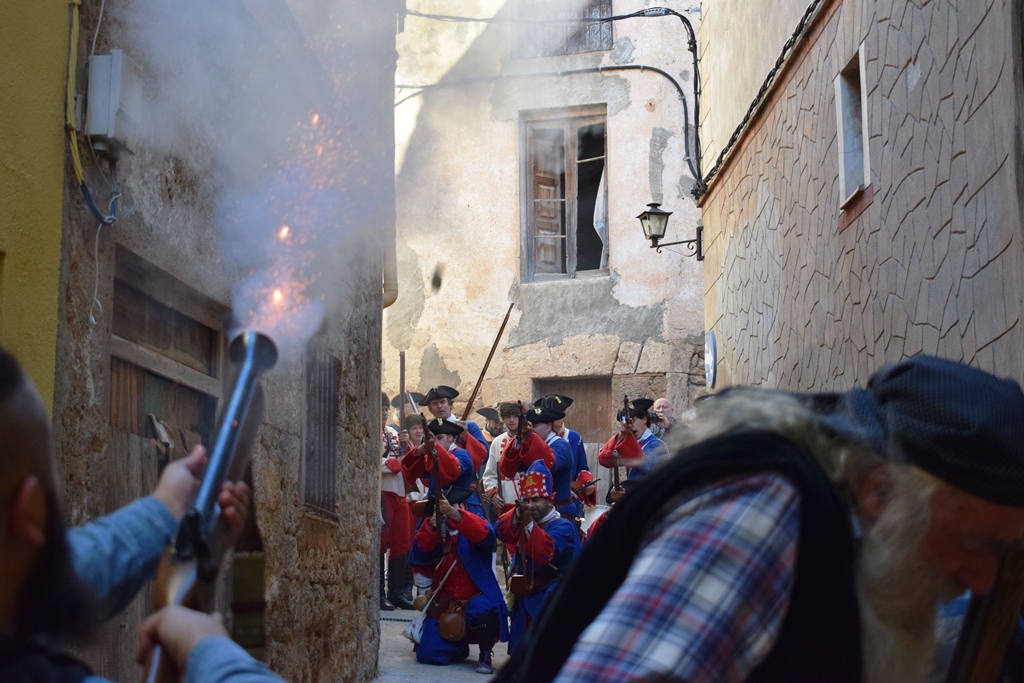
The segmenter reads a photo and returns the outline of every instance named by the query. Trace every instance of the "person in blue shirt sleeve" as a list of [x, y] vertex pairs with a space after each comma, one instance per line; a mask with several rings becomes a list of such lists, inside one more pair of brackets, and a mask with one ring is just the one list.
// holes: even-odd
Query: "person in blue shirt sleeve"
[[[0, 507], [0, 664], [0, 681], [47, 680], [101, 682], [83, 663], [60, 653], [60, 648], [88, 639], [98, 623], [122, 610], [153, 575], [161, 553], [168, 544], [196, 489], [195, 475], [203, 462], [203, 449], [166, 467], [153, 494], [78, 529], [66, 529], [55, 473], [57, 469], [49, 420], [38, 392], [7, 351], [0, 350]], [[280, 679], [229, 639], [219, 616], [175, 607], [162, 609], [145, 622], [140, 632], [138, 657], [142, 662], [156, 644], [162, 645], [186, 680], [219, 683], [278, 683]], [[248, 514], [250, 492], [245, 484], [225, 484], [219, 499], [227, 529], [237, 538]]]

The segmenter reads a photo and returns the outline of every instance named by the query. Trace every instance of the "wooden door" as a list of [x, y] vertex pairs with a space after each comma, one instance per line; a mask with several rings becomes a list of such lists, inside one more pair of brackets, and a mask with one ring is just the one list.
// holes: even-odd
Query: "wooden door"
[[557, 394], [571, 397], [574, 401], [567, 414], [565, 424], [570, 428], [580, 433], [585, 442], [603, 443], [610, 437], [614, 419], [611, 392], [611, 377], [581, 379], [548, 379], [535, 381], [535, 397], [551, 394]]

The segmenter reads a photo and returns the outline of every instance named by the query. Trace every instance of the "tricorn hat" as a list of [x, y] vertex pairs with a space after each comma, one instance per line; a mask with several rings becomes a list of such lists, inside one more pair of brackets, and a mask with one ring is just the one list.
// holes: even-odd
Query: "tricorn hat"
[[[414, 405], [423, 400], [424, 396], [422, 393], [416, 392], [407, 392], [406, 404], [408, 405], [412, 404]], [[402, 396], [400, 392], [391, 400], [391, 405], [396, 408], [401, 408]]]
[[432, 400], [446, 399], [451, 400], [459, 396], [459, 392], [455, 389], [451, 387], [443, 385], [439, 385], [429, 389], [427, 393], [417, 404], [421, 406], [428, 406]]
[[479, 409], [475, 412], [488, 420], [495, 421], [499, 421], [500, 419], [498, 411], [496, 409], [489, 407], [486, 407]]
[[624, 418], [624, 411], [628, 412], [628, 418], [641, 417], [646, 417], [654, 403], [653, 400], [644, 398], [627, 401], [627, 405], [623, 408], [620, 408], [617, 414], [619, 420]]
[[447, 434], [455, 436], [460, 434], [465, 430], [458, 423], [440, 418], [430, 420], [427, 424], [427, 428], [432, 434], [436, 435]]
[[567, 396], [555, 394], [551, 394], [544, 397], [544, 404], [559, 411], [564, 412], [573, 404], [573, 399]]
[[565, 413], [543, 405], [539, 405], [526, 413], [526, 420], [532, 424], [543, 423], [551, 423], [556, 420], [560, 420], [565, 417]]
[[[443, 495], [451, 505], [456, 505], [463, 503], [472, 495], [473, 491], [468, 488], [452, 485], [442, 491]], [[426, 503], [418, 515], [426, 518], [432, 516], [434, 512], [436, 500], [432, 494], [426, 498]]]

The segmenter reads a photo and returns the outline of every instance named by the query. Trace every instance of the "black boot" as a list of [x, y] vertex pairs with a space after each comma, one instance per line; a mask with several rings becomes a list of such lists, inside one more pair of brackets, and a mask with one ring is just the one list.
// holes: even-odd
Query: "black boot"
[[404, 590], [407, 560], [405, 556], [391, 557], [388, 562], [388, 585], [387, 598], [395, 607], [405, 610], [415, 610], [414, 606], [402, 594]]
[[385, 596], [385, 558], [383, 554], [379, 554], [379, 584], [380, 606], [381, 611], [392, 611], [396, 608], [391, 604], [390, 604]]
[[493, 643], [488, 644], [482, 643], [480, 645], [480, 652], [478, 660], [477, 673], [489, 675], [494, 673], [493, 660], [492, 661], [493, 647]]
[[414, 586], [413, 573], [411, 568], [407, 562], [405, 573], [405, 585], [403, 593], [405, 600], [411, 603], [414, 599]]

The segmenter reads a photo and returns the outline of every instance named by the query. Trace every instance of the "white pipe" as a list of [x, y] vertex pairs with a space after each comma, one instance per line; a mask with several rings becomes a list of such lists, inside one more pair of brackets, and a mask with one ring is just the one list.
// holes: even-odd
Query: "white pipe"
[[386, 221], [383, 260], [383, 308], [389, 308], [398, 298], [396, 230], [394, 221]]

